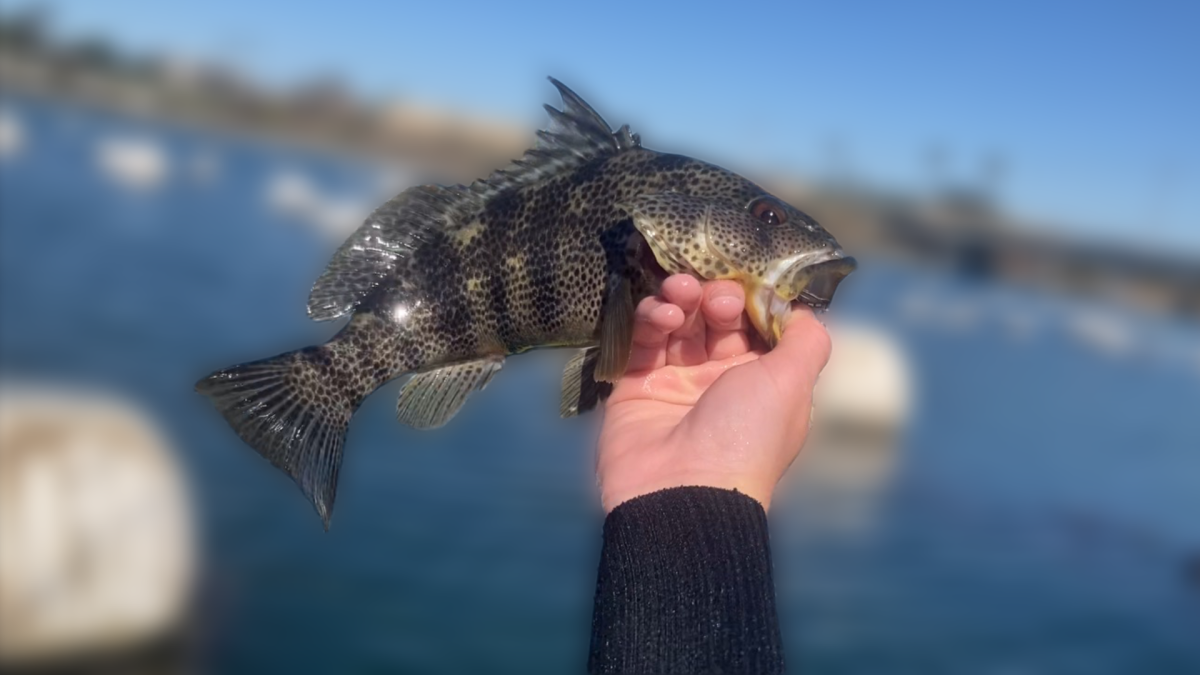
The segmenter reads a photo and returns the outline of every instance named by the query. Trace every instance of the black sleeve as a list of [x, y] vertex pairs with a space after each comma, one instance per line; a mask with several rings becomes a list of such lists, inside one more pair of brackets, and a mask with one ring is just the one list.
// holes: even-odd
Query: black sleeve
[[595, 673], [783, 673], [784, 665], [774, 594], [766, 515], [759, 502], [736, 491], [705, 487], [683, 487], [664, 490], [628, 501], [612, 511], [606, 519], [593, 616], [589, 671]]

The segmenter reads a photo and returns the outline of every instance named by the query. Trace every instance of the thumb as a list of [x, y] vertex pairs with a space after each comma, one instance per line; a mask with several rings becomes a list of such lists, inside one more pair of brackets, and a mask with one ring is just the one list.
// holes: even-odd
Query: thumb
[[782, 392], [787, 396], [810, 395], [816, 383], [818, 375], [828, 362], [832, 347], [831, 340], [827, 330], [816, 318], [811, 309], [806, 306], [796, 306], [793, 310], [779, 342], [772, 350], [761, 357], [760, 361], [775, 377]]

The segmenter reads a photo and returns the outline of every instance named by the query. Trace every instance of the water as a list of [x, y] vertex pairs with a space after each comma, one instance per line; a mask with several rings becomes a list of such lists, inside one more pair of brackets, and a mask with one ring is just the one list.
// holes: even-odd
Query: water
[[[0, 376], [102, 385], [136, 399], [156, 415], [181, 448], [203, 515], [207, 560], [202, 607], [214, 672], [576, 672], [585, 661], [601, 522], [589, 449], [596, 419], [557, 420], [557, 371], [566, 356], [552, 353], [519, 357], [446, 428], [434, 433], [412, 431], [393, 422], [394, 383], [365, 403], [350, 432], [333, 527], [327, 534], [291, 482], [244, 446], [191, 385], [214, 368], [321, 341], [333, 330], [304, 316], [305, 295], [336, 244], [267, 209], [265, 190], [281, 167], [299, 167], [331, 190], [378, 183], [370, 167], [290, 150], [134, 123], [91, 112], [7, 99], [27, 132], [21, 153], [0, 162]], [[1120, 314], [1137, 332], [1137, 343], [1182, 346], [1115, 354], [1081, 344], [1064, 325], [1078, 304], [1013, 288], [978, 286], [870, 261], [842, 289], [835, 317], [866, 317], [889, 328], [911, 353], [919, 380], [918, 414], [900, 452], [876, 461], [892, 466], [873, 479], [834, 487], [805, 477], [785, 490], [771, 515], [783, 628], [793, 666], [815, 673], [1200, 673], [1200, 591], [1183, 583], [1182, 560], [1200, 547], [1200, 365], [1187, 359], [1200, 352], [1198, 327]], [[100, 173], [92, 153], [96, 139], [115, 133], [150, 134], [165, 146], [173, 168], [159, 189], [133, 192]], [[185, 162], [200, 155], [219, 168], [208, 177], [188, 174]], [[934, 314], [905, 313], [904, 297], [919, 297]]]

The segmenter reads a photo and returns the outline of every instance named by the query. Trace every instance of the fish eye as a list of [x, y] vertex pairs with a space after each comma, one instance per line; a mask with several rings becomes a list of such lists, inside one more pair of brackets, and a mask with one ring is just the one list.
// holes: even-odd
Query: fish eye
[[787, 219], [786, 213], [782, 207], [770, 199], [761, 199], [751, 205], [750, 209], [753, 216], [758, 219], [769, 225], [779, 225], [785, 223]]

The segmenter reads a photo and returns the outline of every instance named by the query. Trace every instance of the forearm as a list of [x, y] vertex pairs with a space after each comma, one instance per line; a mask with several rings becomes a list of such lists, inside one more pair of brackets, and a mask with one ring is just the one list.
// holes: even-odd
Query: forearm
[[766, 515], [758, 502], [738, 492], [702, 487], [684, 487], [665, 490], [633, 499], [618, 506], [607, 518], [596, 593], [589, 671], [599, 673], [699, 672], [772, 673], [783, 671], [783, 657], [775, 603]]

